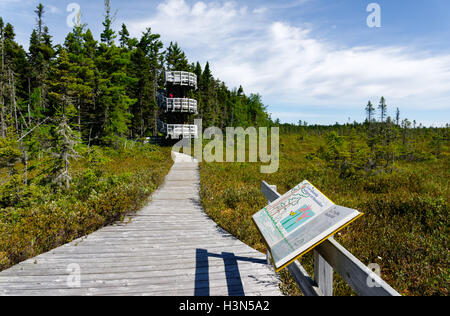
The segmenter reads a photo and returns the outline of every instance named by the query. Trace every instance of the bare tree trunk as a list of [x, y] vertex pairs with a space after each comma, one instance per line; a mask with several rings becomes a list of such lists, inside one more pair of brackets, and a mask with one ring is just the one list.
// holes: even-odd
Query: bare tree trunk
[[154, 111], [154, 135], [155, 137], [158, 136], [158, 108], [155, 108]]
[[29, 97], [28, 104], [28, 123], [31, 127], [31, 86], [30, 77], [28, 77], [28, 93]]
[[157, 136], [158, 134], [158, 108], [159, 106], [157, 102], [157, 98], [158, 80], [158, 76], [156, 66], [154, 70], [153, 87], [153, 92], [154, 92], [153, 96], [156, 102], [156, 107], [154, 110], [154, 136]]
[[7, 137], [6, 136], [5, 111], [4, 113], [5, 108], [4, 97], [3, 93], [4, 87], [4, 38], [3, 29], [1, 35], [0, 33], [1, 40], [0, 45], [1, 43], [1, 54], [0, 85], [0, 136], [3, 138]]
[[1, 74], [0, 77], [0, 121], [0, 136], [3, 138], [7, 137], [6, 136], [6, 129], [5, 118], [5, 114], [4, 109], [5, 111], [3, 92], [3, 77], [2, 79], [3, 74]]
[[79, 96], [78, 101], [78, 130], [81, 135], [81, 99]]
[[62, 137], [62, 143], [60, 149], [60, 160], [61, 158], [60, 164], [62, 170], [61, 174], [57, 175], [61, 184], [62, 182], [67, 190], [70, 188], [70, 179], [71, 181], [70, 172], [70, 163], [69, 159], [74, 145], [70, 138], [71, 138], [70, 133], [71, 135], [70, 128], [67, 121], [66, 112], [67, 97], [65, 95], [63, 98], [63, 112], [61, 122], [59, 128], [58, 126], [60, 136]]
[[42, 79], [41, 84], [41, 98], [42, 108], [45, 109], [46, 109], [46, 97], [47, 89], [45, 83], [46, 78], [45, 75], [47, 73], [46, 65], [44, 65], [43, 72], [41, 75]]
[[141, 114], [140, 112], [141, 123], [140, 134], [140, 138], [144, 137], [143, 136], [144, 130], [144, 123], [145, 123], [143, 115], [142, 100], [140, 105], [140, 110]]
[[16, 132], [18, 133], [19, 132], [18, 119], [17, 112], [17, 108], [15, 96], [15, 86], [13, 74], [10, 68], [9, 70], [9, 80], [10, 90], [11, 106], [13, 107], [13, 111], [14, 115]]
[[[22, 138], [20, 141], [20, 149], [22, 153], [22, 162], [24, 165], [24, 184], [27, 185], [28, 183], [28, 155], [26, 149], [24, 148]], [[23, 134], [22, 131], [21, 134]]]
[[88, 148], [92, 147], [91, 146], [91, 139], [92, 131], [92, 127], [90, 127], [89, 136], [88, 144]]
[[28, 155], [26, 151], [26, 150], [23, 151], [24, 167], [24, 184], [27, 185], [28, 185]]
[[[88, 148], [92, 147], [91, 146], [92, 136], [93, 127], [92, 118], [93, 117], [89, 116], [89, 121], [88, 123], [90, 127], [89, 132]], [[93, 111], [94, 114], [96, 110], [96, 89], [95, 92], [92, 93]]]

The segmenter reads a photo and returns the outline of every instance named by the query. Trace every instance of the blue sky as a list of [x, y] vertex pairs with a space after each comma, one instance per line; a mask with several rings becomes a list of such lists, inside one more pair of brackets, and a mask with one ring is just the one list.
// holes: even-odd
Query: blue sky
[[[370, 99], [375, 105], [385, 95], [393, 117], [396, 107], [400, 108], [403, 117], [428, 125], [439, 126], [450, 122], [450, 0], [292, 0], [282, 1], [250, 0], [241, 1], [155, 0], [112, 0], [113, 9], [118, 12], [114, 25], [117, 30], [124, 21], [136, 37], [147, 27], [160, 34], [164, 42], [177, 41], [186, 52], [190, 61], [210, 62], [215, 75], [232, 87], [242, 84], [247, 93], [260, 93], [272, 116], [286, 122], [304, 121], [324, 124], [364, 119], [364, 107]], [[68, 4], [78, 3], [82, 11], [82, 22], [87, 24], [98, 38], [102, 28], [103, 12], [103, 0], [77, 1], [41, 0], [47, 8], [46, 21], [55, 43], [61, 43], [70, 29], [66, 22]], [[33, 9], [40, 1], [28, 0], [0, 0], [0, 16], [15, 26], [18, 41], [26, 47], [35, 21]], [[365, 10], [371, 2], [379, 3], [381, 10], [381, 28], [368, 28], [366, 21], [370, 13]]]

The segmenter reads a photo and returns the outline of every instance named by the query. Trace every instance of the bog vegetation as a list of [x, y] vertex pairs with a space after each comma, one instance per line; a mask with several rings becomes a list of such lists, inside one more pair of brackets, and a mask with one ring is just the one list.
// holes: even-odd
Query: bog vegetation
[[[260, 235], [251, 219], [252, 215], [264, 207], [267, 203], [260, 190], [262, 180], [277, 186], [280, 193], [284, 193], [305, 179], [309, 180], [337, 204], [360, 210], [365, 215], [336, 236], [337, 240], [365, 264], [376, 263], [381, 266], [383, 278], [403, 295], [448, 295], [449, 265], [449, 175], [450, 165], [449, 128], [426, 128], [412, 124], [407, 119], [401, 120], [399, 110], [395, 121], [388, 117], [386, 102], [383, 97], [376, 115], [374, 106], [370, 103], [367, 108], [368, 117], [365, 123], [330, 126], [308, 126], [301, 121], [298, 126], [281, 124], [280, 171], [267, 176], [260, 173], [259, 164], [245, 163], [201, 163], [202, 202], [207, 213], [224, 228], [249, 245], [261, 251], [266, 251]], [[287, 273], [282, 272], [283, 289], [286, 294], [300, 294], [299, 290]], [[350, 295], [355, 293], [339, 278], [335, 285], [335, 295]], [[313, 274], [313, 258], [308, 254], [301, 261]]]

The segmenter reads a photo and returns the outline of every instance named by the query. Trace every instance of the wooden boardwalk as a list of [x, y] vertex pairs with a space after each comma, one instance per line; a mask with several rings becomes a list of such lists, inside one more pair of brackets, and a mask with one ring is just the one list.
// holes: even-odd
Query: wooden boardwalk
[[175, 163], [162, 187], [153, 195], [152, 200], [143, 210], [127, 219], [124, 223], [117, 223], [37, 257], [26, 261], [0, 273], [0, 295], [43, 295], [47, 296], [66, 295], [123, 295], [206, 296], [210, 295], [227, 296], [241, 296], [245, 295], [262, 296], [281, 295], [278, 287], [279, 281], [274, 272], [266, 264], [266, 257], [238, 240], [218, 227], [204, 212], [201, 206], [199, 197], [200, 181], [197, 162], [177, 153]]

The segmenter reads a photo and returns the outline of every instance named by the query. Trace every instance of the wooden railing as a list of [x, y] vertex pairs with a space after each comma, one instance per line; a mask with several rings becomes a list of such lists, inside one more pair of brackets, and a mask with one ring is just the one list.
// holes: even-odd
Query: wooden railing
[[194, 73], [179, 71], [166, 71], [165, 75], [166, 79], [166, 86], [168, 82], [174, 85], [188, 86], [193, 87], [197, 90], [197, 77]]
[[185, 98], [164, 98], [162, 102], [162, 106], [166, 112], [173, 112], [190, 113], [197, 114], [198, 112], [198, 105], [197, 100]]
[[[314, 253], [314, 279], [310, 276], [298, 260], [287, 267], [289, 271], [305, 296], [333, 296], [333, 271], [336, 271], [351, 287], [357, 295], [364, 296], [400, 296], [400, 294], [348, 251], [333, 238], [330, 238], [315, 248]], [[276, 200], [281, 196], [277, 191], [276, 186], [272, 186], [263, 181], [262, 184], [262, 192], [270, 203]], [[268, 261], [270, 265], [270, 253], [268, 250]]]
[[187, 138], [196, 138], [198, 134], [197, 126], [195, 125], [170, 124], [166, 124], [166, 136], [168, 136], [172, 139]]

